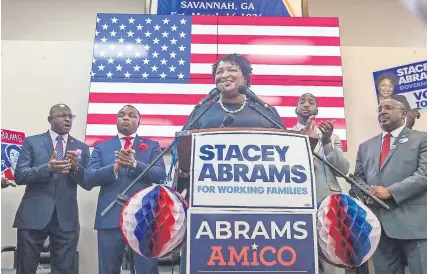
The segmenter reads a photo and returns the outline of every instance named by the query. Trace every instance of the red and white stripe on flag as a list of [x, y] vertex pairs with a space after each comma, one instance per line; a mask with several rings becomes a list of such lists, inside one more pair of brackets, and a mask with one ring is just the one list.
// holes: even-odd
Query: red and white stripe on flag
[[[90, 88], [86, 135], [86, 143], [91, 146], [96, 142], [110, 138], [117, 134], [116, 124], [117, 112], [124, 104], [131, 104], [137, 107], [141, 114], [141, 125], [138, 130], [138, 134], [147, 138], [159, 141], [162, 147], [169, 145], [176, 132], [180, 131], [192, 109], [214, 86], [212, 75], [212, 65], [218, 58], [231, 53], [238, 53], [247, 57], [253, 66], [252, 85], [251, 89], [261, 98], [275, 107], [289, 129], [297, 123], [295, 109], [299, 96], [305, 93], [311, 93], [317, 97], [319, 112], [316, 121], [336, 119], [334, 133], [340, 137], [345, 152], [347, 149], [346, 126], [345, 122], [342, 69], [338, 18], [298, 18], [264, 17], [188, 16], [191, 20], [191, 43], [189, 80], [185, 83], [171, 83], [135, 81], [126, 82], [92, 81]], [[154, 58], [148, 49], [147, 58]], [[103, 22], [98, 22], [100, 29]]]

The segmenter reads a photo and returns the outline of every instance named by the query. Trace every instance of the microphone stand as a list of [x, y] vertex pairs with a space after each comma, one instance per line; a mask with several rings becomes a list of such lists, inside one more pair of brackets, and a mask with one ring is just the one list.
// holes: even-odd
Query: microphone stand
[[[147, 174], [150, 169], [174, 146], [176, 140], [177, 140], [185, 134], [185, 131], [198, 121], [214, 104], [211, 104], [201, 113], [182, 130], [169, 146], [160, 153], [146, 168], [141, 174], [134, 179], [131, 183], [123, 192], [119, 194], [115, 200], [101, 213], [102, 218], [117, 204], [123, 206], [129, 199], [127, 193], [133, 186], [137, 184], [140, 179], [146, 174]], [[126, 246], [125, 251], [129, 265], [130, 270], [131, 274], [135, 274], [135, 268], [133, 256], [133, 252], [130, 246]], [[213, 102], [217, 102], [219, 98], [219, 93], [212, 98]], [[174, 264], [174, 254], [172, 254], [172, 264]], [[172, 271], [173, 274], [173, 268]]]
[[[356, 267], [356, 274], [369, 274], [369, 266], [368, 264], [369, 260], [358, 267]], [[350, 191], [349, 195], [355, 198], [356, 198], [360, 201], [365, 204], [365, 199], [364, 201], [363, 197], [359, 197], [359, 196], [357, 193]], [[354, 178], [354, 175], [350, 173], [348, 176], [351, 178]]]
[[[184, 135], [186, 130], [187, 130], [201, 118], [214, 104], [211, 104], [201, 113], [182, 130], [179, 135], [174, 138], [173, 142], [156, 157], [145, 169], [140, 175], [136, 177], [128, 187], [120, 194], [117, 197], [101, 214], [102, 218], [117, 204], [122, 206], [130, 199], [126, 194], [133, 186], [137, 184], [140, 179], [150, 171], [153, 166], [174, 146], [175, 141]], [[219, 95], [217, 95], [212, 99], [215, 103], [219, 99]]]
[[[364, 188], [356, 182], [351, 178], [347, 176], [334, 166], [325, 159], [323, 159], [320, 155], [313, 151], [312, 150], [312, 154], [317, 158], [323, 162], [329, 167], [336, 173], [346, 180], [349, 184], [357, 188], [358, 189], [367, 196], [384, 208], [384, 209], [389, 210], [390, 207], [386, 204], [380, 199], [376, 197], [369, 193], [369, 191]], [[258, 109], [257, 109], [255, 105], [251, 100], [248, 105], [249, 107], [258, 113], [270, 122], [280, 129], [286, 129], [284, 126], [278, 123], [270, 117]]]

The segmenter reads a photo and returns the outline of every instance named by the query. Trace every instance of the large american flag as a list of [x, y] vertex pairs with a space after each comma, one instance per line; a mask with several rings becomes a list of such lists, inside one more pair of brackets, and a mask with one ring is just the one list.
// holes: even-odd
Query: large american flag
[[317, 121], [336, 119], [334, 133], [341, 138], [345, 151], [347, 146], [344, 110], [342, 71], [338, 18], [302, 18], [268, 17], [154, 15], [114, 14], [98, 14], [96, 27], [86, 133], [86, 143], [92, 147], [95, 143], [112, 137], [117, 134], [116, 123], [117, 113], [124, 104], [133, 104], [141, 112], [141, 125], [138, 130], [139, 135], [159, 141], [162, 147], [169, 145], [177, 131], [180, 131], [192, 109], [215, 85], [211, 73], [212, 64], [220, 57], [232, 53], [238, 53], [247, 57], [253, 66], [252, 90], [265, 101], [275, 106], [287, 127], [291, 129], [297, 122], [295, 110], [299, 96], [304, 93], [312, 93], [317, 97], [319, 109]]

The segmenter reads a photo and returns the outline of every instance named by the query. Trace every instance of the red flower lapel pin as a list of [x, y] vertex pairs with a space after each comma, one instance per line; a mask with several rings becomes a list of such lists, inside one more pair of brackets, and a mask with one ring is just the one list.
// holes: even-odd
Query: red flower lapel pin
[[148, 145], [145, 143], [141, 142], [138, 148], [138, 150], [147, 150], [148, 149]]

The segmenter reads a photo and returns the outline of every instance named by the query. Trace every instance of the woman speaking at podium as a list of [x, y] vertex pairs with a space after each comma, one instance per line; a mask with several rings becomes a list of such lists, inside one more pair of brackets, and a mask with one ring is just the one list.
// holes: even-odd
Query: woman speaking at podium
[[[197, 129], [218, 128], [222, 126], [225, 117], [230, 114], [234, 116], [234, 122], [229, 126], [236, 127], [271, 128], [276, 127], [270, 122], [248, 106], [248, 100], [245, 95], [239, 92], [239, 86], [245, 86], [249, 88], [251, 84], [252, 67], [250, 62], [244, 57], [238, 54], [230, 54], [218, 59], [212, 68], [212, 74], [216, 85], [222, 86], [221, 90], [220, 99], [217, 103], [208, 102], [193, 111], [187, 121], [184, 127], [186, 126], [201, 113], [209, 107], [209, 104], [215, 104], [193, 125], [188, 129]], [[283, 126], [283, 122], [275, 107], [266, 108], [260, 104], [256, 104], [255, 107], [274, 120]]]
[[[243, 85], [249, 88], [251, 84], [252, 67], [250, 62], [244, 57], [238, 54], [231, 54], [218, 59], [212, 68], [212, 74], [216, 85], [222, 85], [220, 99], [217, 103], [208, 102], [193, 111], [185, 124], [184, 128], [201, 113], [203, 113], [210, 104], [213, 104], [199, 120], [188, 129], [196, 129], [219, 128], [223, 126], [259, 128], [275, 128], [275, 126], [265, 118], [248, 106], [248, 100], [245, 95], [239, 92], [239, 86]], [[275, 107], [266, 108], [262, 105], [257, 103], [255, 107], [274, 120], [283, 126], [283, 122]], [[180, 274], [186, 274], [186, 245], [184, 245], [182, 250], [180, 264]], [[224, 118], [231, 114], [235, 119], [227, 125], [224, 125]]]

